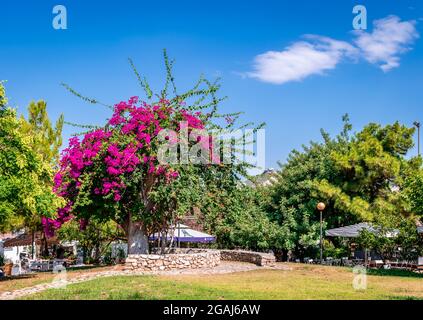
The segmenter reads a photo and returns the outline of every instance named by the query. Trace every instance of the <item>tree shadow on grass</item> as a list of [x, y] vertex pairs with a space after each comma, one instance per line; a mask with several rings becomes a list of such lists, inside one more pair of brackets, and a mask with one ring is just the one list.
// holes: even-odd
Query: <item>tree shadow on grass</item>
[[411, 271], [407, 270], [395, 269], [368, 269], [367, 272], [368, 275], [381, 276], [389, 276], [400, 277], [419, 278], [423, 278], [423, 274], [422, 273], [418, 273]]
[[423, 298], [416, 297], [412, 296], [395, 296], [390, 299], [395, 300], [416, 300], [423, 301]]
[[0, 282], [3, 281], [7, 281], [21, 279], [35, 278], [36, 276], [35, 272], [30, 274], [25, 274], [14, 276], [4, 276], [0, 278]]
[[71, 266], [66, 269], [69, 271], [74, 271], [85, 270], [96, 269], [104, 267], [106, 267], [109, 265], [83, 265], [85, 266], [81, 266], [75, 267]]

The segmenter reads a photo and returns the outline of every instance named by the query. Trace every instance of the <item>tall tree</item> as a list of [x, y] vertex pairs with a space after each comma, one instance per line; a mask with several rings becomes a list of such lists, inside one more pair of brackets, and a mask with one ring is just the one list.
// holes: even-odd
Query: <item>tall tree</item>
[[332, 152], [329, 156], [332, 170], [334, 176], [314, 181], [313, 186], [316, 191], [316, 195], [327, 202], [329, 206], [326, 214], [335, 219], [344, 213], [361, 221], [369, 221], [380, 220], [385, 216], [407, 216], [411, 214], [407, 202], [403, 201], [401, 194], [403, 188], [405, 172], [415, 172], [418, 168], [414, 159], [409, 160], [403, 157], [413, 145], [412, 137], [414, 132], [414, 128], [408, 128], [396, 122], [392, 125], [382, 126], [372, 123], [367, 126], [353, 137], [346, 147]]
[[0, 115], [6, 108], [8, 102], [7, 99], [5, 89], [3, 83], [3, 81], [0, 81]]
[[[22, 117], [18, 118], [15, 109], [5, 106], [0, 122], [0, 175], [0, 226], [1, 230], [7, 230], [40, 225], [41, 216], [53, 211], [60, 202], [52, 191], [52, 182], [53, 168], [50, 156], [46, 156], [42, 149], [43, 142], [42, 135], [38, 133], [36, 127], [31, 124]], [[3, 103], [7, 101], [3, 86], [2, 88]]]
[[[220, 177], [225, 176], [235, 186], [240, 174], [245, 174], [248, 166], [245, 162], [225, 164], [213, 157], [214, 145], [209, 135], [211, 130], [230, 130], [241, 113], [227, 114], [218, 114], [217, 108], [221, 99], [215, 95], [220, 87], [219, 82], [212, 83], [202, 77], [190, 91], [178, 95], [171, 69], [174, 61], [169, 61], [165, 51], [166, 82], [163, 90], [155, 96], [145, 79], [141, 77], [130, 60], [131, 65], [146, 96], [145, 101], [139, 101], [138, 96], [114, 105], [112, 116], [103, 128], [90, 128], [89, 132], [84, 134], [81, 141], [76, 137], [72, 138], [60, 161], [60, 169], [55, 178], [55, 191], [67, 201], [66, 206], [60, 209], [55, 219], [45, 217], [44, 223], [48, 232], [52, 233], [73, 217], [87, 223], [92, 218], [101, 221], [112, 220], [124, 228], [128, 242], [129, 254], [148, 253], [148, 234], [165, 230], [175, 223], [178, 218], [200, 204], [203, 197], [207, 195], [208, 186], [220, 182]], [[160, 158], [163, 137], [166, 144], [176, 146], [176, 162], [163, 162]], [[193, 162], [183, 163], [188, 150], [194, 151], [190, 156], [196, 158]], [[236, 141], [231, 140], [231, 150], [244, 141], [245, 136]], [[91, 103], [100, 103], [96, 100], [83, 97], [68, 87], [72, 92]], [[220, 126], [216, 118], [226, 118], [226, 124]]]
[[264, 194], [267, 190], [266, 188], [257, 188], [239, 185], [238, 187], [233, 189], [226, 187], [219, 190], [211, 189], [207, 191], [210, 193], [209, 197], [205, 198], [202, 204], [201, 210], [205, 212], [203, 220], [205, 228], [217, 237], [217, 244], [223, 248], [240, 248], [257, 251], [272, 250], [278, 250], [286, 246], [283, 230], [279, 227], [278, 223], [270, 218], [262, 206]]
[[53, 165], [57, 165], [59, 155], [59, 149], [62, 144], [62, 132], [64, 121], [64, 116], [61, 114], [53, 127], [49, 118], [47, 110], [47, 105], [45, 101], [40, 100], [40, 101], [30, 103], [27, 110], [28, 114], [26, 122], [22, 129], [29, 135], [33, 135], [34, 139], [33, 150], [42, 157], [42, 161], [49, 162]]
[[81, 230], [81, 227], [77, 220], [70, 221], [64, 225], [57, 233], [58, 238], [63, 241], [78, 241], [78, 247], [82, 249], [84, 263], [98, 263], [102, 255], [104, 255], [105, 251], [110, 248], [110, 245], [113, 241], [124, 240], [124, 233], [122, 229], [112, 221], [104, 221], [98, 222], [93, 219], [91, 219], [90, 223]]
[[[53, 188], [53, 176], [58, 164], [59, 153], [59, 149], [62, 143], [62, 132], [64, 121], [64, 115], [60, 115], [53, 128], [47, 112], [47, 103], [41, 100], [37, 102], [31, 101], [27, 109], [28, 114], [26, 120], [23, 115], [21, 116], [22, 126], [22, 130], [24, 134], [32, 137], [31, 149], [37, 154], [41, 161], [48, 169], [49, 173], [39, 178], [45, 193], [48, 194], [52, 192]], [[41, 217], [45, 215], [45, 212], [37, 212], [32, 215], [26, 217], [25, 222], [25, 227], [29, 229], [34, 237], [35, 232], [43, 231]], [[47, 243], [45, 235], [41, 238], [43, 242], [42, 247], [44, 256], [47, 252]], [[51, 212], [55, 211], [55, 207], [50, 207]], [[34, 248], [32, 248], [32, 255], [34, 255]]]
[[292, 250], [296, 256], [310, 255], [316, 252], [319, 236], [319, 222], [316, 204], [321, 201], [325, 202], [324, 220], [325, 226], [329, 228], [352, 224], [363, 221], [373, 221], [378, 223], [399, 221], [396, 217], [409, 217], [411, 213], [407, 202], [401, 194], [406, 173], [416, 172], [417, 167], [415, 159], [406, 159], [404, 156], [413, 145], [412, 138], [413, 130], [397, 123], [383, 127], [376, 124], [369, 124], [361, 131], [352, 135], [348, 116], [344, 116], [344, 130], [334, 139], [322, 130], [323, 143], [313, 142], [302, 151], [292, 151], [286, 164], [281, 165], [278, 182], [273, 186], [273, 194], [267, 210], [280, 224], [285, 233], [287, 244], [285, 250]]
[[[418, 170], [418, 171], [408, 175], [407, 176], [404, 183], [404, 196], [406, 200], [410, 203], [411, 211], [416, 214], [417, 217], [421, 219], [423, 218], [423, 169]], [[421, 163], [421, 157], [419, 160]]]

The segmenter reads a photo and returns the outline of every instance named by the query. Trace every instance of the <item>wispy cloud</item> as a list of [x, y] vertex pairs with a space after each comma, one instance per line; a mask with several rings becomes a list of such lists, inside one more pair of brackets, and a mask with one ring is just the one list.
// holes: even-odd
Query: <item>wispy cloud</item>
[[338, 64], [347, 59], [356, 60], [362, 57], [369, 62], [377, 65], [385, 72], [399, 66], [399, 56], [410, 49], [410, 47], [419, 36], [415, 26], [415, 21], [402, 21], [394, 15], [389, 17], [374, 21], [374, 32], [354, 31], [354, 38], [351, 43], [317, 35], [305, 35], [302, 40], [295, 42], [281, 51], [268, 51], [255, 57], [252, 71], [244, 74], [248, 77], [275, 84], [282, 84], [293, 81], [300, 81], [312, 75], [320, 75], [330, 70], [335, 69]]
[[386, 72], [400, 65], [400, 55], [410, 50], [412, 45], [419, 35], [415, 27], [416, 21], [401, 21], [399, 17], [395, 16], [390, 16], [383, 19], [377, 20], [374, 23], [374, 29], [372, 33], [362, 32], [359, 31], [355, 32], [356, 38], [354, 42], [357, 47], [361, 49], [364, 58], [370, 63], [379, 65], [382, 70]]
[[269, 51], [256, 57], [254, 61], [254, 71], [248, 73], [247, 76], [258, 79], [262, 81], [277, 84], [282, 84], [291, 81], [299, 81], [313, 74], [321, 74], [328, 70], [334, 69], [344, 56], [352, 55], [356, 50], [353, 46], [346, 42], [334, 40], [330, 38], [313, 35], [309, 35], [305, 37], [309, 40], [297, 42], [282, 51]]

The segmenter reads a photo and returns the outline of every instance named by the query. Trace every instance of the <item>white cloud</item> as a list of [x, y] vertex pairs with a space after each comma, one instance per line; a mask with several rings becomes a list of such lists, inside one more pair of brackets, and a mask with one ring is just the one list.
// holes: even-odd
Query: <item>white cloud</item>
[[374, 29], [372, 33], [357, 31], [355, 32], [356, 38], [354, 41], [355, 44], [362, 52], [363, 57], [370, 63], [379, 65], [382, 70], [386, 72], [400, 65], [400, 59], [399, 55], [404, 53], [410, 50], [410, 47], [419, 36], [419, 35], [415, 27], [415, 21], [401, 21], [399, 17], [395, 16], [389, 16], [383, 19], [377, 20], [374, 23]]
[[253, 65], [253, 71], [243, 74], [248, 77], [275, 84], [282, 84], [292, 81], [300, 81], [312, 75], [320, 75], [335, 68], [338, 64], [347, 58], [357, 59], [362, 57], [369, 62], [377, 65], [385, 72], [399, 66], [399, 55], [411, 49], [409, 48], [419, 36], [415, 27], [416, 21], [402, 21], [396, 16], [389, 16], [374, 22], [374, 30], [370, 33], [363, 31], [354, 31], [355, 38], [351, 43], [317, 35], [306, 35], [304, 40], [298, 41], [281, 51], [268, 51], [255, 57]]
[[334, 69], [344, 56], [352, 56], [356, 50], [353, 46], [346, 42], [334, 40], [330, 38], [313, 35], [307, 35], [306, 38], [310, 41], [299, 41], [281, 51], [269, 51], [255, 57], [254, 64], [254, 71], [247, 73], [247, 76], [258, 79], [262, 81], [277, 84], [282, 84], [291, 81], [299, 81], [311, 75], [324, 73], [324, 71]]

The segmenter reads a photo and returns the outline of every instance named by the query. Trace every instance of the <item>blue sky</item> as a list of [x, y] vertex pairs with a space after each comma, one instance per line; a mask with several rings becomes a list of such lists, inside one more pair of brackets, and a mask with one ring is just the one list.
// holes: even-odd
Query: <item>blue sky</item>
[[[245, 121], [266, 122], [266, 167], [275, 167], [278, 160], [284, 161], [291, 150], [320, 137], [319, 131], [322, 127], [334, 135], [340, 130], [342, 114], [349, 113], [356, 131], [368, 122], [391, 123], [396, 120], [408, 125], [417, 120], [423, 120], [423, 43], [419, 37], [423, 32], [423, 2], [418, 0], [362, 1], [339, 0], [315, 1], [305, 0], [289, 1], [172, 1], [150, 2], [122, 0], [118, 2], [70, 0], [54, 1], [2, 1], [0, 8], [0, 79], [6, 79], [10, 103], [23, 112], [30, 100], [46, 99], [52, 119], [63, 113], [67, 121], [82, 123], [102, 123], [109, 114], [107, 109], [83, 103], [60, 86], [60, 82], [66, 82], [82, 93], [112, 104], [134, 95], [142, 94], [127, 62], [128, 56], [133, 59], [142, 73], [147, 76], [153, 87], [159, 89], [163, 81], [162, 49], [167, 48], [169, 55], [176, 60], [175, 76], [180, 89], [188, 88], [203, 72], [208, 78], [222, 77], [222, 94], [230, 97], [221, 107], [226, 111], [245, 111]], [[368, 29], [357, 34], [352, 33], [353, 8], [357, 3], [367, 7]], [[68, 18], [68, 30], [52, 29], [52, 8], [58, 4], [66, 5]], [[66, 140], [75, 129], [66, 127], [64, 134]]]

